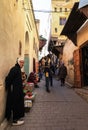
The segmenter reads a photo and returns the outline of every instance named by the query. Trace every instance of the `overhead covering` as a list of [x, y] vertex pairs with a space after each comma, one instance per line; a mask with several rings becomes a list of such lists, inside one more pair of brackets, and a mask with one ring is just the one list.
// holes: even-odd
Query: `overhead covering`
[[88, 0], [80, 0], [79, 5], [79, 7], [78, 7], [80, 10], [81, 13], [82, 11], [87, 18], [88, 18]]
[[88, 6], [84, 6], [86, 7], [80, 8], [80, 12], [84, 13], [84, 14], [88, 19]]
[[40, 39], [39, 44], [39, 50], [41, 50], [45, 45], [47, 40], [41, 36], [40, 37], [39, 41]]
[[85, 7], [83, 6], [88, 6], [88, 0], [80, 0], [79, 5], [78, 9], [79, 7], [79, 9]]
[[53, 41], [57, 41], [58, 39], [58, 37], [51, 37], [52, 42]]
[[58, 57], [60, 53], [61, 55], [63, 52], [63, 46], [54, 46], [52, 50], [52, 54], [53, 53]]
[[52, 53], [53, 53], [58, 57], [60, 53], [56, 48], [54, 48], [52, 49]]
[[70, 39], [71, 39], [74, 44], [77, 45], [77, 32], [76, 34], [77, 31], [83, 24], [86, 20], [87, 18], [84, 14], [79, 11], [78, 8], [79, 2], [76, 2], [73, 7], [68, 19], [60, 35], [65, 35]]

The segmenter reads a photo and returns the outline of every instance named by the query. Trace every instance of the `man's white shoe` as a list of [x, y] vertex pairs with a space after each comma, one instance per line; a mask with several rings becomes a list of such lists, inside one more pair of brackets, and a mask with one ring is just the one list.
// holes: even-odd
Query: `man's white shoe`
[[18, 121], [13, 121], [12, 125], [15, 126], [21, 125], [25, 123], [24, 122], [23, 120], [16, 120]]

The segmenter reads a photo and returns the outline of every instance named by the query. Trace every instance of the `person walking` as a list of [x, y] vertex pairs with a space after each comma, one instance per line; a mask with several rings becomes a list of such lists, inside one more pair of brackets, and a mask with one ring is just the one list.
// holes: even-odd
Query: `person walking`
[[61, 65], [59, 69], [59, 78], [61, 82], [61, 86], [64, 86], [65, 84], [65, 79], [67, 75], [67, 67], [63, 64], [65, 63], [61, 63]]
[[53, 67], [51, 66], [53, 66], [51, 62], [50, 63], [50, 67], [49, 74], [50, 84], [51, 88], [53, 85], [53, 75], [54, 73], [52, 69]]
[[46, 85], [45, 83], [46, 89], [46, 90], [49, 94], [50, 90], [49, 88], [50, 76], [50, 66], [49, 57], [46, 58], [46, 59], [44, 71], [45, 75], [45, 81]]
[[24, 123], [24, 120], [20, 119], [24, 117], [24, 111], [25, 113], [24, 104], [24, 96], [22, 84], [22, 80], [21, 69], [23, 67], [24, 63], [24, 59], [21, 57], [19, 58], [18, 58], [17, 62], [14, 67], [11, 68], [5, 80], [5, 84], [7, 93], [7, 97], [6, 106], [5, 116], [8, 121], [11, 119], [11, 115], [12, 117], [12, 125], [20, 125]]

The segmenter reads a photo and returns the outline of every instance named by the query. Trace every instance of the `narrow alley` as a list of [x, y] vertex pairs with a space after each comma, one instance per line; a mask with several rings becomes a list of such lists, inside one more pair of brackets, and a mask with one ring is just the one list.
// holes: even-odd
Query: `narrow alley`
[[25, 120], [25, 124], [20, 126], [10, 126], [6, 129], [9, 130], [88, 130], [88, 103], [78, 95], [76, 94], [74, 90], [70, 88], [66, 85], [65, 87], [61, 87], [60, 85], [60, 81], [58, 81], [55, 79], [54, 78], [54, 83], [53, 87], [50, 87], [50, 93], [47, 93], [45, 90], [45, 84], [44, 77], [39, 84], [40, 87], [35, 89], [36, 95], [37, 93], [34, 103], [33, 101], [33, 106], [28, 113], [26, 113], [24, 120]]

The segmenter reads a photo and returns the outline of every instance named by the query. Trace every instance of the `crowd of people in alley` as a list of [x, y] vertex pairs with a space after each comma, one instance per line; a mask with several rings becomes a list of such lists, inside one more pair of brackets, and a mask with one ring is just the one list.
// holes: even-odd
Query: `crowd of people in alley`
[[28, 77], [26, 73], [21, 71], [21, 70], [24, 65], [24, 59], [22, 57], [18, 58], [16, 64], [10, 70], [7, 76], [6, 75], [5, 84], [7, 94], [6, 109], [5, 113], [5, 117], [7, 120], [8, 121], [12, 121], [12, 125], [20, 125], [24, 124], [25, 108], [24, 101], [32, 100], [33, 101], [36, 95], [33, 91], [34, 88], [39, 88], [38, 81], [39, 83], [44, 76], [45, 78], [45, 89], [47, 93], [50, 93], [50, 88], [48, 87], [54, 87], [53, 81], [53, 77], [56, 75], [57, 75], [61, 82], [61, 86], [64, 86], [65, 84], [65, 79], [67, 75], [67, 69], [63, 61], [57, 68], [53, 63], [51, 59], [50, 55], [48, 55], [40, 61], [39, 62], [39, 70], [38, 75], [34, 72], [30, 72], [29, 76], [28, 74]]
[[61, 82], [61, 86], [64, 86], [65, 85], [65, 81], [67, 74], [67, 68], [64, 63], [63, 61], [62, 61], [57, 64], [58, 63], [54, 64], [53, 62], [50, 55], [48, 55], [42, 59], [39, 64], [39, 68], [40, 72], [39, 70], [40, 80], [42, 76], [44, 73], [45, 79], [45, 81], [46, 91], [50, 93], [50, 91], [49, 86], [53, 86], [53, 76], [55, 76], [56, 75], [60, 81]]

